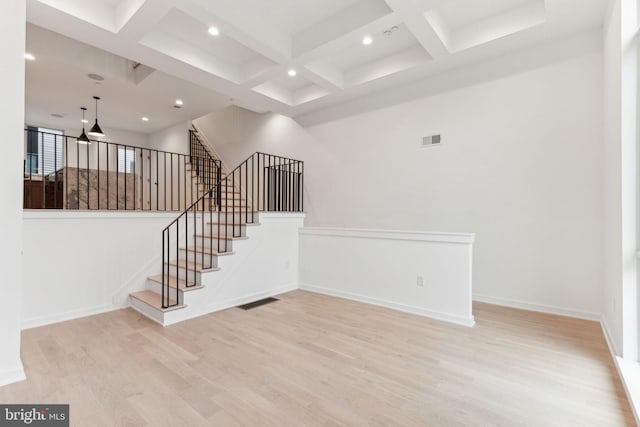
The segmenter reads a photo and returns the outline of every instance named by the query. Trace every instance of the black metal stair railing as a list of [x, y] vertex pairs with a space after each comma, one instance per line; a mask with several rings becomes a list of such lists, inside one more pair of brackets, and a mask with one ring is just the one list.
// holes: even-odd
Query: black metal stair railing
[[23, 208], [30, 209], [111, 210], [182, 211], [201, 196], [197, 189], [203, 185], [208, 189], [219, 180], [221, 175], [221, 162], [211, 157], [203, 146], [194, 150], [195, 143], [190, 143], [190, 154], [184, 154], [124, 144], [93, 140], [82, 142], [75, 137], [42, 131], [37, 128], [26, 128], [25, 133], [27, 151], [24, 164], [24, 185]]
[[247, 224], [254, 224], [257, 219], [257, 213], [266, 211], [285, 212], [302, 212], [304, 208], [303, 192], [304, 180], [304, 162], [279, 156], [257, 152], [253, 154], [226, 176], [209, 188], [203, 187], [201, 197], [185, 210], [170, 224], [162, 232], [162, 307], [166, 309], [180, 304], [180, 287], [190, 287], [199, 286], [200, 273], [217, 268], [217, 255], [230, 252], [233, 238], [243, 237]]
[[221, 161], [213, 158], [203, 143], [199, 136], [197, 131], [190, 129], [189, 132], [189, 150], [190, 148], [189, 154], [194, 171], [197, 175], [202, 177], [202, 182], [206, 188], [210, 188], [221, 179], [222, 168], [221, 167]]

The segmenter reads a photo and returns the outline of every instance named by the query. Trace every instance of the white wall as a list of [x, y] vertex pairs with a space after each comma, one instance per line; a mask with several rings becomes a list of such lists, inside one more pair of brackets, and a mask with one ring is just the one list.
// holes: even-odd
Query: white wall
[[312, 291], [379, 305], [471, 327], [474, 323], [472, 308], [472, 246], [474, 235], [468, 234], [434, 233], [310, 227], [300, 230], [300, 288]]
[[[598, 319], [601, 312], [603, 187], [602, 182], [602, 53], [597, 50], [556, 58], [556, 62], [469, 87], [304, 129], [287, 117], [270, 114], [260, 115], [236, 108], [209, 117], [206, 135], [228, 165], [234, 166], [255, 151], [280, 154], [305, 161], [305, 208], [310, 226], [398, 229], [477, 233], [474, 249], [474, 292], [484, 300]], [[441, 133], [444, 141], [441, 147], [420, 149], [421, 137]]]
[[3, 187], [0, 215], [0, 257], [2, 268], [2, 280], [0, 284], [0, 292], [2, 296], [2, 307], [0, 313], [0, 386], [6, 384], [24, 379], [24, 373], [20, 357], [20, 301], [22, 297], [22, 175], [24, 111], [24, 91], [25, 67], [24, 63], [26, 8], [25, 2], [3, 2], [0, 18], [0, 52], [2, 52], [2, 65], [0, 69], [0, 92], [4, 98], [0, 108], [0, 131], [4, 141], [2, 155], [0, 159], [0, 181]]
[[128, 292], [144, 289], [147, 276], [161, 271], [162, 230], [175, 218], [175, 214], [149, 213], [46, 211], [24, 212], [24, 279], [22, 305], [22, 327], [32, 327], [106, 311], [127, 305]]
[[189, 136], [190, 122], [182, 122], [175, 125], [149, 135], [149, 143], [148, 147], [153, 149], [183, 154], [189, 154]]

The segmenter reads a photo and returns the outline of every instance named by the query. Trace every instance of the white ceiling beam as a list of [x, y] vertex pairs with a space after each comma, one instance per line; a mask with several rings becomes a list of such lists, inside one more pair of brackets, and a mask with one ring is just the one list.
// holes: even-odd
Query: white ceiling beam
[[303, 76], [317, 85], [329, 91], [337, 91], [344, 88], [344, 76], [341, 70], [327, 63], [320, 61], [318, 61], [312, 64], [308, 64], [302, 67], [302, 74]]
[[319, 87], [315, 86], [307, 86], [296, 91], [293, 95], [293, 102], [295, 106], [298, 106], [315, 100], [331, 94], [331, 92]]
[[497, 39], [511, 35], [544, 23], [546, 20], [546, 10], [544, 1], [540, 1], [527, 3], [521, 6], [490, 17], [472, 24], [452, 33], [451, 48], [451, 52], [457, 52], [490, 42]]
[[121, 0], [116, 9], [116, 26], [118, 34], [132, 41], [139, 41], [146, 34], [152, 31], [162, 19], [172, 8], [171, 2], [164, 0]]
[[66, 0], [31, 0], [27, 2], [27, 12], [39, 3], [40, 4], [58, 10], [79, 20], [85, 21], [102, 29], [112, 32], [116, 32], [116, 27], [115, 8], [104, 2], [99, 0], [70, 1]]
[[243, 87], [252, 88], [258, 86], [281, 77], [286, 74], [286, 67], [283, 65], [277, 65], [269, 69], [253, 73], [249, 75], [245, 74], [246, 77], [240, 83]]
[[277, 78], [283, 72], [284, 66], [277, 64], [261, 55], [243, 64], [239, 68], [240, 75], [239, 78], [239, 84], [250, 88], [261, 84], [271, 79]]
[[268, 82], [252, 89], [256, 92], [275, 100], [283, 103], [289, 106], [294, 106], [293, 96], [292, 92], [272, 82]]
[[446, 41], [441, 38], [439, 33], [426, 18], [425, 11], [434, 8], [444, 0], [424, 0], [417, 4], [411, 0], [385, 0], [388, 6], [400, 16], [408, 29], [432, 58], [437, 59], [451, 55], [446, 45]]

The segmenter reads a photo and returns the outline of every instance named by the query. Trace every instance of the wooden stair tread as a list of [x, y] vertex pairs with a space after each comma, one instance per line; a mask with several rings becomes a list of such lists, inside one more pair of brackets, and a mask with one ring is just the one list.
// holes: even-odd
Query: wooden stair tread
[[[229, 216], [230, 216], [235, 213], [236, 215], [241, 214], [245, 214], [245, 213], [257, 216], [260, 212], [255, 210], [249, 209], [245, 211], [244, 209], [238, 209], [237, 205], [235, 209], [223, 209], [219, 210], [218, 211], [217, 206], [212, 206], [213, 210], [209, 211], [204, 211], [206, 215], [206, 213], [210, 212], [213, 214], [215, 214], [219, 212], [221, 216], [225, 214], [225, 213]], [[202, 213], [202, 211], [198, 211], [198, 213]], [[228, 218], [227, 221], [231, 221]], [[244, 223], [241, 225], [245, 225]]]
[[[222, 201], [234, 201], [238, 202], [238, 201], [247, 203], [247, 199], [244, 197], [226, 197], [224, 193], [220, 197]], [[200, 196], [206, 198], [211, 198], [215, 199], [218, 197], [215, 195], [208, 195], [207, 193], [203, 193], [203, 196]]]
[[222, 226], [256, 226], [260, 224], [258, 223], [237, 222], [227, 221], [206, 221], [207, 225], [214, 225], [214, 226], [219, 224]]
[[226, 236], [224, 235], [220, 236], [212, 234], [195, 234], [194, 237], [199, 238], [215, 239], [226, 240], [245, 240], [249, 238], [246, 236], [233, 237], [232, 234], [230, 234]]
[[219, 252], [215, 249], [211, 250], [209, 248], [197, 246], [196, 247], [192, 246], [187, 247], [189, 248], [181, 247], [180, 249], [181, 251], [185, 251], [192, 252], [198, 254], [212, 255], [221, 256], [225, 256], [234, 254], [234, 252], [230, 251], [223, 252]]
[[[174, 276], [168, 276], [168, 286], [173, 289], [175, 289], [177, 284], [179, 290], [185, 291], [189, 291], [203, 288], [203, 286], [182, 280], [183, 279], [178, 279]], [[162, 284], [163, 279], [162, 275], [152, 276], [148, 277], [148, 279], [157, 283]]]
[[167, 312], [186, 307], [187, 306], [183, 304], [173, 305], [177, 302], [173, 299], [169, 299], [169, 303], [170, 307], [166, 308], [162, 308], [162, 297], [161, 295], [150, 290], [145, 290], [143, 291], [135, 292], [130, 294], [130, 296], [154, 308], [163, 312]]
[[171, 266], [175, 266], [192, 271], [203, 273], [215, 271], [219, 271], [221, 269], [217, 267], [203, 268], [202, 264], [195, 263], [191, 261], [187, 262], [186, 260], [174, 260], [167, 263]]

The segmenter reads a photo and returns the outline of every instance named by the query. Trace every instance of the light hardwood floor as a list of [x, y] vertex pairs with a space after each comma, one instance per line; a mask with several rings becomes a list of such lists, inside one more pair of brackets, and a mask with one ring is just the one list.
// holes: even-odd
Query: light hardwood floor
[[0, 402], [70, 403], [72, 425], [227, 426], [509, 426], [631, 426], [635, 423], [598, 323], [474, 303], [477, 327], [466, 328], [355, 302], [299, 291], [283, 295], [279, 302], [249, 310], [229, 309], [164, 329], [129, 309], [23, 331], [22, 355], [29, 380], [0, 388]]

